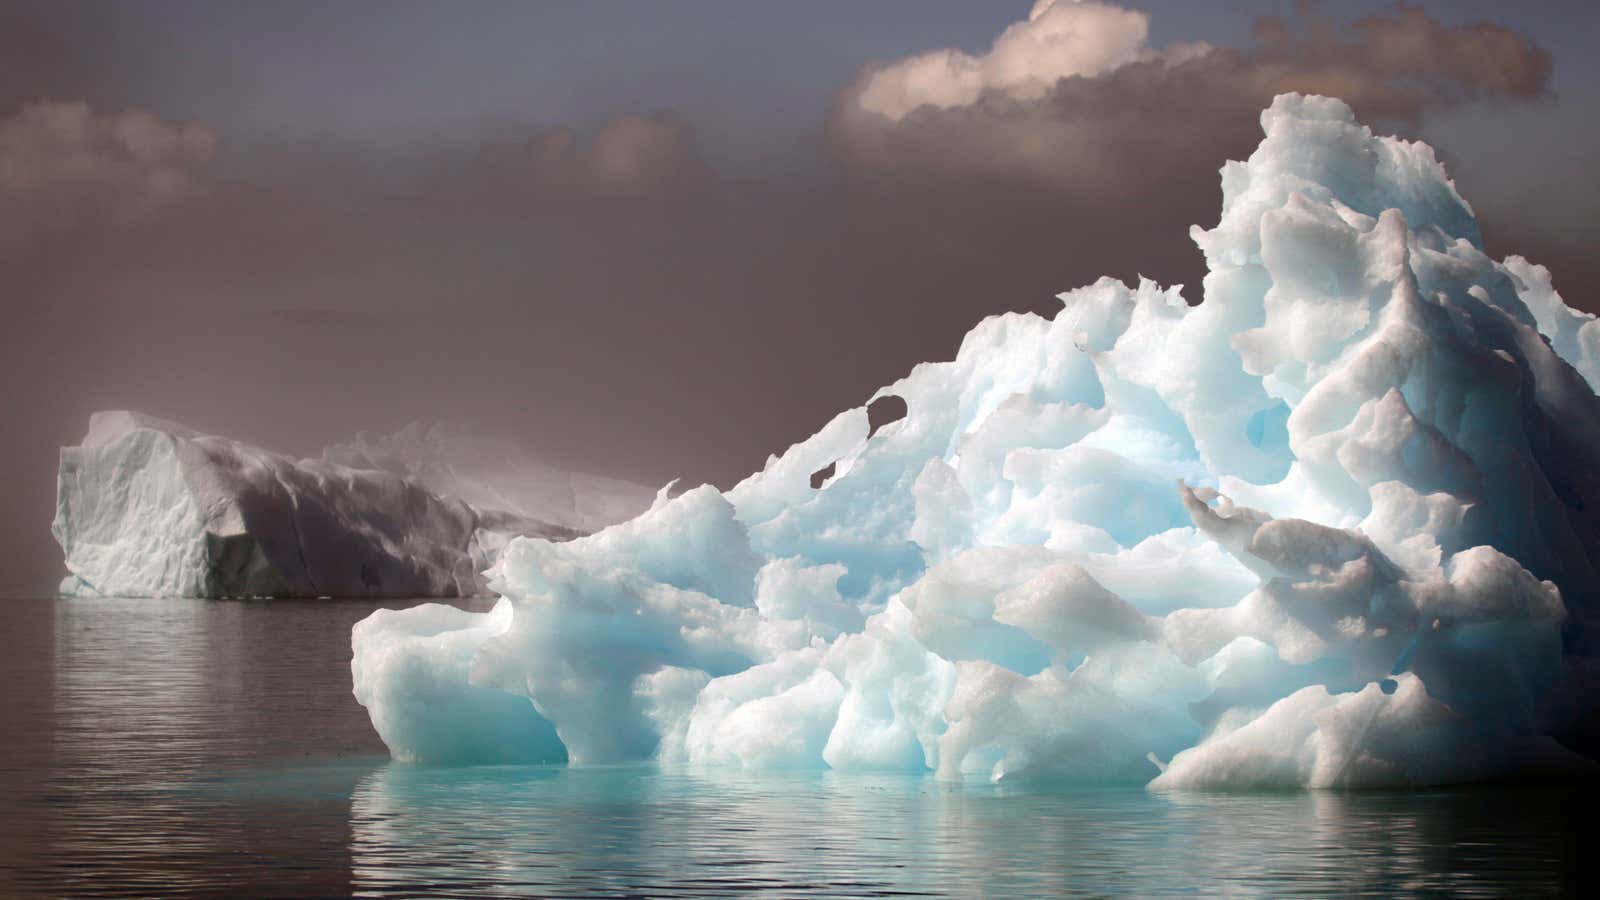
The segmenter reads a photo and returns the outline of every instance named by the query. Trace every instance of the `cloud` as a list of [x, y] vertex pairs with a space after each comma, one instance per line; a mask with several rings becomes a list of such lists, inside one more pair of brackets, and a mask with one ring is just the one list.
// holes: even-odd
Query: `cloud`
[[1205, 44], [1179, 45], [1159, 54], [1148, 47], [1150, 15], [1094, 0], [1038, 0], [1026, 20], [1011, 25], [999, 36], [985, 55], [975, 56], [953, 49], [933, 50], [872, 71], [862, 81], [855, 101], [861, 109], [897, 122], [922, 106], [944, 109], [972, 106], [988, 92], [1019, 100], [1040, 99], [1063, 77], [1093, 77], [1140, 60], [1179, 59], [1209, 50]]
[[549, 129], [530, 136], [503, 137], [486, 142], [471, 167], [472, 174], [495, 181], [502, 187], [548, 191], [619, 196], [636, 196], [704, 179], [710, 172], [697, 152], [694, 132], [686, 122], [669, 112], [649, 115], [620, 115], [601, 124], [590, 136], [569, 128]]
[[114, 114], [97, 114], [86, 103], [43, 101], [26, 104], [11, 117], [0, 120], [0, 200], [5, 201], [0, 217], [0, 238], [35, 236], [91, 220], [127, 223], [201, 192], [204, 170], [214, 156], [217, 140], [213, 131], [200, 125], [170, 122], [138, 109]]
[[1277, 93], [1290, 90], [1338, 95], [1350, 102], [1362, 116], [1381, 125], [1417, 124], [1425, 113], [1475, 101], [1528, 99], [1547, 94], [1552, 65], [1547, 53], [1530, 39], [1495, 23], [1446, 26], [1410, 4], [1342, 26], [1310, 8], [1293, 22], [1271, 17], [1257, 22], [1253, 46], [1241, 49], [1196, 44], [1149, 46], [1149, 15], [1104, 2], [1039, 0], [1028, 20], [1011, 25], [982, 57], [941, 49], [863, 72], [839, 97], [831, 129], [842, 157], [859, 169], [892, 175], [961, 174], [1032, 179], [1103, 201], [1153, 177], [1162, 183], [1189, 159], [1202, 158], [1211, 173], [1220, 154], [1236, 153], [1255, 139], [1257, 112]]

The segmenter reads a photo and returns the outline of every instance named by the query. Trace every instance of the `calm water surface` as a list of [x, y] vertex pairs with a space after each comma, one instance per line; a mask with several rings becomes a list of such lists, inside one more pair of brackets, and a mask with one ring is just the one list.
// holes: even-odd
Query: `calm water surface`
[[1528, 896], [1578, 892], [1595, 851], [1584, 828], [1599, 798], [1589, 785], [1405, 792], [1154, 796], [1140, 789], [938, 784], [926, 777], [802, 774], [756, 777], [638, 767], [573, 770], [538, 767], [433, 768], [391, 764], [349, 689], [349, 626], [379, 605], [339, 601], [0, 600], [0, 897], [282, 896], [695, 896], [762, 891], [784, 896], [1015, 896], [1195, 893], [1255, 896], [1429, 894]]

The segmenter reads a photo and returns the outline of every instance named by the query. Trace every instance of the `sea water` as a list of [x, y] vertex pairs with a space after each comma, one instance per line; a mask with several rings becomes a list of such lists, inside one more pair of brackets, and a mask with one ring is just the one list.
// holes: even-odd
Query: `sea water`
[[0, 602], [0, 896], [697, 896], [764, 892], [784, 896], [1019, 896], [1198, 893], [1254, 896], [1442, 893], [1489, 896], [1551, 894], [1578, 889], [1590, 853], [1583, 831], [1600, 794], [1588, 785], [1506, 785], [1408, 792], [1150, 793], [1141, 788], [1032, 783], [942, 783], [929, 776], [705, 771], [668, 767], [411, 766], [391, 762], [350, 692], [349, 625], [383, 604], [358, 602], [36, 599]]

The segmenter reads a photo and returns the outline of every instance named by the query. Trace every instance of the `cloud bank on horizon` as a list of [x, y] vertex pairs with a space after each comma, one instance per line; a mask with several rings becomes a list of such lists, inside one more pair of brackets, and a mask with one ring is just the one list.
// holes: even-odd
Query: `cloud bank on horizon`
[[[868, 69], [840, 92], [832, 125], [834, 152], [849, 166], [882, 173], [931, 169], [943, 176], [1016, 175], [1068, 190], [1148, 176], [1155, 156], [1195, 157], [1194, 145], [1253, 128], [1253, 112], [1277, 93], [1290, 90], [1340, 96], [1366, 118], [1387, 123], [1417, 123], [1425, 113], [1476, 101], [1527, 101], [1548, 95], [1552, 64], [1548, 53], [1531, 39], [1495, 22], [1446, 26], [1412, 4], [1343, 25], [1311, 8], [1293, 22], [1269, 16], [1256, 22], [1254, 46], [1236, 49], [1197, 42], [1150, 45], [1151, 14], [1100, 0], [1037, 0], [1026, 19], [1008, 26], [982, 55], [941, 48]], [[31, 101], [0, 121], [0, 190], [13, 200], [1, 222], [18, 231], [19, 199], [42, 207], [51, 197], [78, 218], [96, 214], [120, 222], [197, 192], [218, 149], [218, 132], [205, 124], [169, 121], [143, 110], [97, 111], [81, 100], [56, 98]], [[713, 175], [697, 151], [693, 126], [671, 113], [628, 114], [604, 120], [586, 134], [561, 126], [518, 137], [489, 135], [462, 157], [442, 160], [447, 184], [458, 173], [533, 190], [550, 188], [633, 195], [691, 175]]]
[[1340, 96], [1368, 120], [1416, 125], [1425, 114], [1476, 101], [1527, 101], [1547, 94], [1553, 65], [1547, 52], [1529, 38], [1496, 23], [1444, 26], [1419, 7], [1401, 4], [1388, 14], [1368, 16], [1344, 26], [1312, 9], [1293, 22], [1271, 17], [1256, 22], [1253, 47], [1231, 48], [1190, 41], [1151, 47], [1149, 14], [1098, 0], [1038, 0], [1026, 20], [1010, 25], [981, 56], [950, 49], [931, 51], [867, 70], [844, 92], [833, 125], [842, 152], [852, 163], [887, 173], [973, 174], [1034, 179], [1087, 198], [1111, 198], [1170, 168], [1208, 159], [1254, 127], [1253, 112], [1283, 90]]

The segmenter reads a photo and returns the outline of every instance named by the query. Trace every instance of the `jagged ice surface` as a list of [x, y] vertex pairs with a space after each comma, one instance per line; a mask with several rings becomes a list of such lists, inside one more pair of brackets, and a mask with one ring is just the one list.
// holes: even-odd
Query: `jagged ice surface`
[[309, 597], [324, 596], [452, 597], [479, 594], [485, 589], [481, 573], [514, 536], [531, 534], [554, 538], [572, 536], [568, 528], [504, 511], [475, 508], [457, 497], [436, 494], [417, 481], [371, 468], [355, 468], [321, 460], [297, 460], [234, 440], [198, 433], [181, 425], [130, 411], [94, 413], [83, 444], [61, 449], [56, 514], [52, 527], [70, 573], [62, 584], [62, 593], [116, 596], [240, 596]]
[[436, 606], [378, 614], [355, 626], [355, 692], [398, 759], [569, 759], [577, 764], [654, 757], [694, 765], [934, 770], [940, 774], [1148, 781], [1158, 788], [1427, 785], [1578, 764], [1554, 739], [1588, 704], [1573, 675], [1594, 652], [1600, 413], [1595, 320], [1564, 306], [1544, 270], [1515, 257], [1500, 264], [1485, 256], [1475, 219], [1427, 145], [1373, 136], [1340, 100], [1284, 94], [1261, 117], [1266, 137], [1248, 161], [1224, 166], [1221, 222], [1191, 234], [1208, 261], [1203, 304], [1189, 308], [1176, 290], [1104, 280], [1066, 295], [1055, 319], [1006, 314], [979, 323], [950, 362], [923, 365], [877, 395], [904, 398], [908, 415], [871, 433], [865, 408], [850, 409], [725, 494], [704, 486], [658, 502], [639, 518], [569, 543], [516, 540], [490, 575], [502, 605], [482, 616]]

